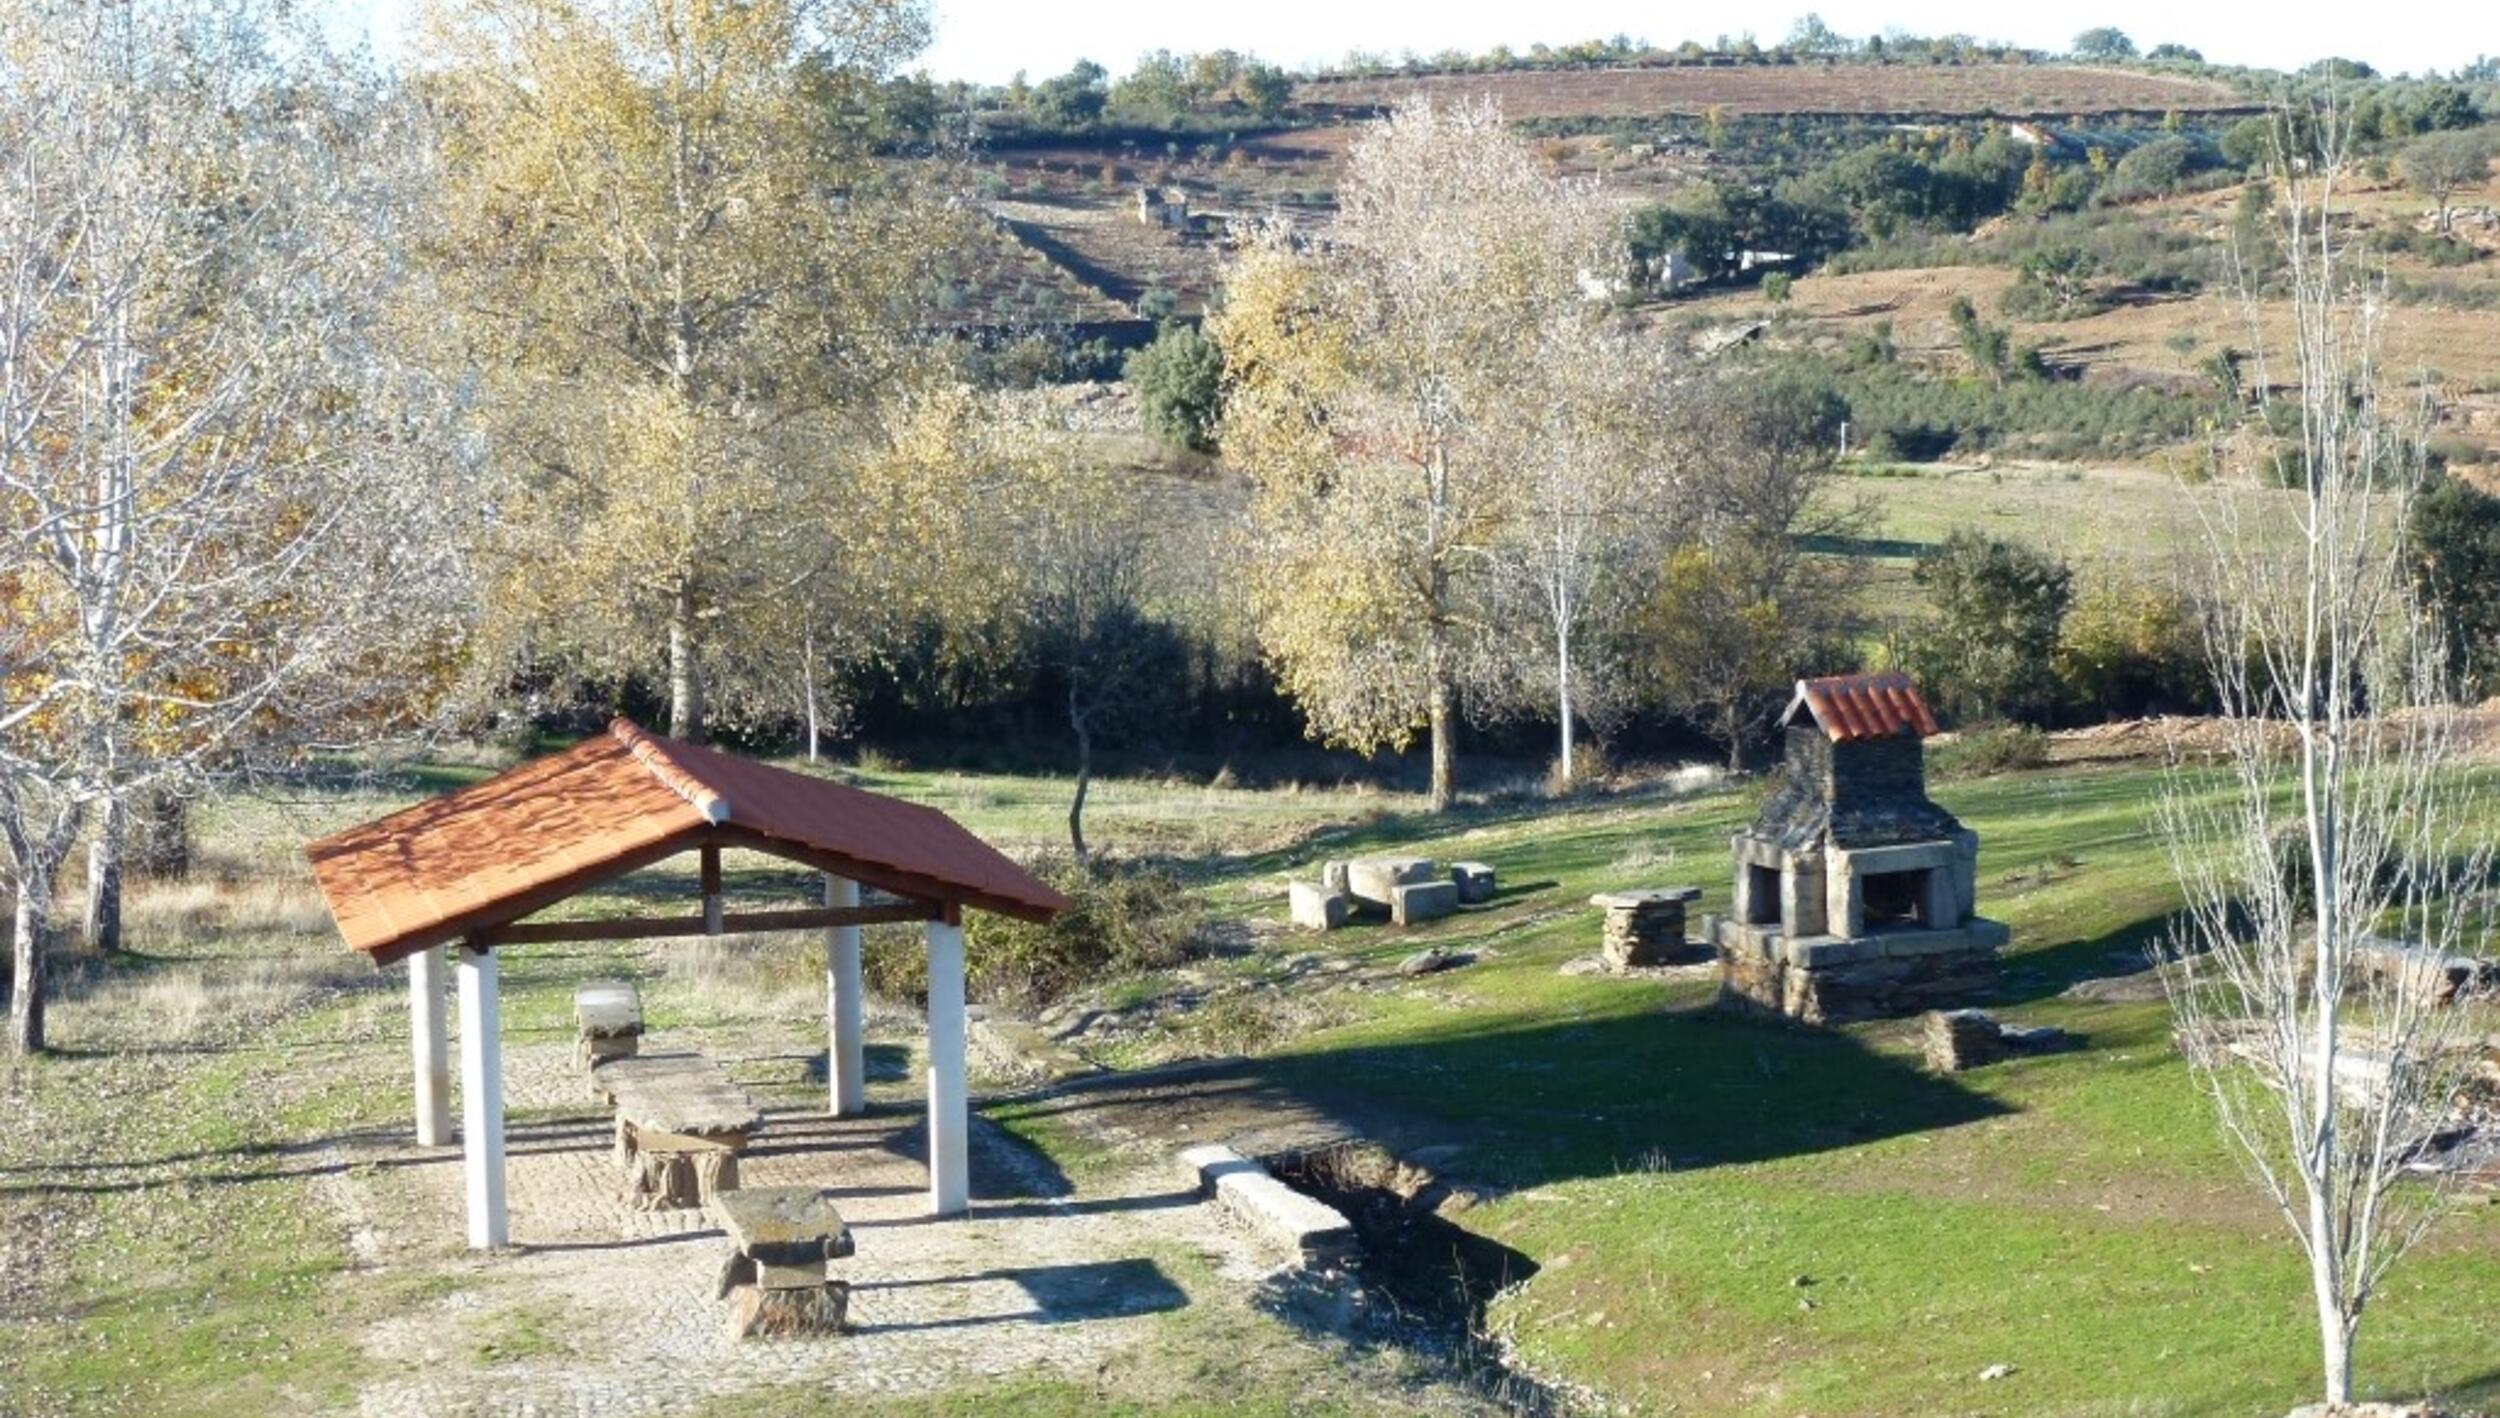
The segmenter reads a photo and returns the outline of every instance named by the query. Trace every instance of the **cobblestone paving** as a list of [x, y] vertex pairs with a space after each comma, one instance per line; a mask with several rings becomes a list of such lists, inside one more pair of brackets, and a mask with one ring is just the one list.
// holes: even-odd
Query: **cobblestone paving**
[[[362, 1152], [340, 1210], [370, 1268], [441, 1278], [425, 1300], [373, 1325], [364, 1338], [384, 1377], [360, 1395], [365, 1415], [664, 1413], [763, 1384], [822, 1384], [825, 1394], [923, 1392], [1034, 1369], [1087, 1370], [1189, 1301], [1163, 1259], [1194, 1250], [1232, 1280], [1251, 1281], [1269, 1260], [1156, 1167], [1109, 1188], [1073, 1193], [1045, 1163], [975, 1119], [973, 1215], [946, 1223], [929, 1221], [920, 1114], [901, 1091], [864, 1119], [829, 1120], [796, 1087], [760, 1088], [768, 1119], [741, 1164], [745, 1185], [830, 1185], [855, 1233], [858, 1255], [840, 1267], [852, 1282], [851, 1332], [841, 1336], [732, 1343], [715, 1286], [726, 1243], [701, 1211], [637, 1212], [625, 1203], [605, 1114], [590, 1102], [565, 1040], [508, 1046], [509, 1193], [514, 1251], [489, 1257], [461, 1252], [462, 1202], [458, 1153]], [[775, 1052], [705, 1047], [743, 1081], [779, 1076], [795, 1084], [804, 1043]], [[695, 1046], [692, 1036], [647, 1039], [648, 1051]]]

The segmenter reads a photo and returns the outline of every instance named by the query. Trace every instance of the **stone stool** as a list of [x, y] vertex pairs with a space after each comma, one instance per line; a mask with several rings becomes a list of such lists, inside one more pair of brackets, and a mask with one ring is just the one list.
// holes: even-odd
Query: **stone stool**
[[577, 987], [575, 995], [576, 1038], [575, 1058], [578, 1066], [588, 1069], [607, 1061], [636, 1055], [644, 1029], [643, 1014], [637, 986], [627, 980], [594, 980]]
[[849, 1282], [828, 1276], [828, 1262], [854, 1255], [854, 1239], [834, 1204], [831, 1190], [801, 1186], [740, 1189], [722, 1192], [711, 1198], [710, 1211], [727, 1234], [732, 1248], [719, 1278], [718, 1297], [732, 1301], [728, 1326], [731, 1337], [839, 1333], [846, 1320]]

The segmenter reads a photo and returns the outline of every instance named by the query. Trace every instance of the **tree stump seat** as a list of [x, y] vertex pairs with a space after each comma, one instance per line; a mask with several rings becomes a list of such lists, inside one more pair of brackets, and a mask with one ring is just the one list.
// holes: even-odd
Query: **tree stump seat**
[[728, 1327], [731, 1338], [838, 1333], [846, 1321], [849, 1282], [828, 1275], [829, 1262], [854, 1255], [854, 1240], [828, 1189], [801, 1186], [728, 1190], [714, 1195], [709, 1210], [728, 1235], [731, 1247], [719, 1280], [718, 1296], [731, 1302]]
[[637, 1055], [644, 1026], [642, 1007], [637, 986], [628, 980], [594, 980], [579, 986], [575, 992], [576, 1064], [589, 1070], [604, 1062]]
[[615, 1153], [626, 1174], [628, 1200], [639, 1210], [699, 1207], [738, 1188], [738, 1158], [762, 1120], [754, 1101], [714, 1061], [694, 1052], [625, 1057], [599, 1064], [593, 1070], [594, 1085], [616, 1106]]

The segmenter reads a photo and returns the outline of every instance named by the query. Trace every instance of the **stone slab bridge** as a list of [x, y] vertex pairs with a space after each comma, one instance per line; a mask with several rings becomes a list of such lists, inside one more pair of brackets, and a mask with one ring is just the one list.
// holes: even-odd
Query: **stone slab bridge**
[[[488, 780], [309, 844], [306, 850], [325, 901], [346, 943], [382, 968], [404, 965], [410, 982], [417, 1143], [444, 1146], [451, 1133], [444, 993], [447, 950], [457, 950], [467, 1231], [472, 1249], [508, 1245], [497, 954], [503, 948], [554, 942], [682, 937], [822, 928], [825, 933], [831, 1114], [865, 1112], [860, 926], [925, 921], [928, 968], [928, 1110], [931, 1213], [958, 1216], [968, 1209], [964, 910], [980, 909], [1045, 923], [1068, 905], [1065, 898], [938, 810], [648, 733], [622, 718], [574, 748], [523, 764]], [[532, 920], [548, 908], [629, 873], [689, 851], [700, 853], [700, 915], [582, 920]], [[825, 903], [819, 908], [725, 913], [719, 854], [727, 847], [766, 853], [822, 872]], [[862, 905], [863, 886], [884, 898]]]

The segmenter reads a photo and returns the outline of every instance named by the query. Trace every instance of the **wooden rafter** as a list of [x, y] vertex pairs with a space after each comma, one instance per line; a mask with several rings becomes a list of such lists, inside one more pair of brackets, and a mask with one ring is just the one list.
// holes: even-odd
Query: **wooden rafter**
[[751, 933], [925, 921], [942, 917], [942, 905], [906, 902], [852, 907], [824, 907], [720, 914], [716, 929], [710, 915], [685, 917], [635, 917], [510, 923], [476, 933], [471, 938], [482, 946], [687, 937], [726, 933]]

